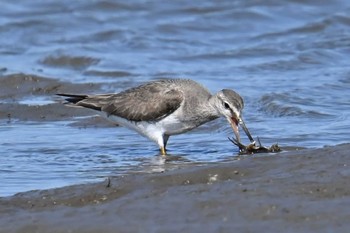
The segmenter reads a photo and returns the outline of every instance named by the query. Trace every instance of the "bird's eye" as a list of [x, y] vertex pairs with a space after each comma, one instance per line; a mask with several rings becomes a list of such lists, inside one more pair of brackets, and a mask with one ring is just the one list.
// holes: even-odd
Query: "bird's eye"
[[228, 103], [224, 102], [224, 106], [226, 109], [230, 109], [230, 107]]

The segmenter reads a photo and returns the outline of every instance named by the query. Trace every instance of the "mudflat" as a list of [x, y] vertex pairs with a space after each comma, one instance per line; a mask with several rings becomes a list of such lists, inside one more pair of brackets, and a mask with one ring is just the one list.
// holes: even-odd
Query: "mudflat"
[[54, 189], [21, 193], [0, 199], [0, 232], [347, 232], [350, 228], [350, 188], [349, 184], [350, 174], [350, 143], [318, 149], [309, 149], [272, 154], [263, 154], [239, 157], [241, 159], [214, 164], [186, 167], [162, 173], [144, 174], [133, 174], [117, 177], [98, 183], [70, 186]]

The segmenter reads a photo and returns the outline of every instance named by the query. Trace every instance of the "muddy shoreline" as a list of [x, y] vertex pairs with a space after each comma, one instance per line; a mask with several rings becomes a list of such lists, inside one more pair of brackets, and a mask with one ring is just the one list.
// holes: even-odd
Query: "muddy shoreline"
[[0, 232], [166, 232], [194, 232], [198, 231], [217, 232], [255, 232], [259, 231], [290, 232], [346, 232], [350, 227], [349, 221], [350, 187], [348, 183], [350, 176], [349, 167], [350, 161], [349, 157], [350, 143], [337, 146], [273, 154], [262, 154], [258, 156], [246, 156], [236, 161], [183, 168], [158, 174], [132, 174], [110, 179], [110, 188], [107, 181], [91, 184], [78, 185], [41, 191], [31, 191], [0, 199]]

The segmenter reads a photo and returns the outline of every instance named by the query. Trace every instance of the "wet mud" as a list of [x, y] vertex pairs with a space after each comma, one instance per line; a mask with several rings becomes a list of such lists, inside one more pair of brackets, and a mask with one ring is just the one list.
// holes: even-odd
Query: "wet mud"
[[154, 174], [133, 174], [117, 177], [111, 177], [104, 182], [71, 186], [62, 188], [39, 191], [31, 191], [0, 199], [0, 232], [180, 232], [196, 232], [200, 231], [213, 232], [259, 232], [263, 231], [288, 232], [345, 232], [350, 226], [349, 222], [350, 186], [347, 185], [350, 175], [348, 167], [350, 163], [348, 154], [350, 143], [319, 149], [311, 149], [273, 154], [263, 154], [242, 157], [238, 160], [221, 163], [182, 168], [167, 172]]

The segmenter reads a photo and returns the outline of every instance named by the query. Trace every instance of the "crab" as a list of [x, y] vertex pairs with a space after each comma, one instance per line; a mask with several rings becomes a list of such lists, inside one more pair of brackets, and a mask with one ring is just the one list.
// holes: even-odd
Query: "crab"
[[279, 144], [273, 144], [272, 146], [268, 147], [262, 146], [262, 145], [258, 137], [257, 140], [258, 143], [257, 143], [253, 140], [251, 140], [251, 143], [246, 146], [247, 145], [244, 145], [240, 142], [233, 138], [228, 138], [232, 143], [238, 147], [240, 152], [239, 153], [240, 155], [247, 154], [266, 153], [276, 153], [281, 151], [281, 148], [277, 145]]

